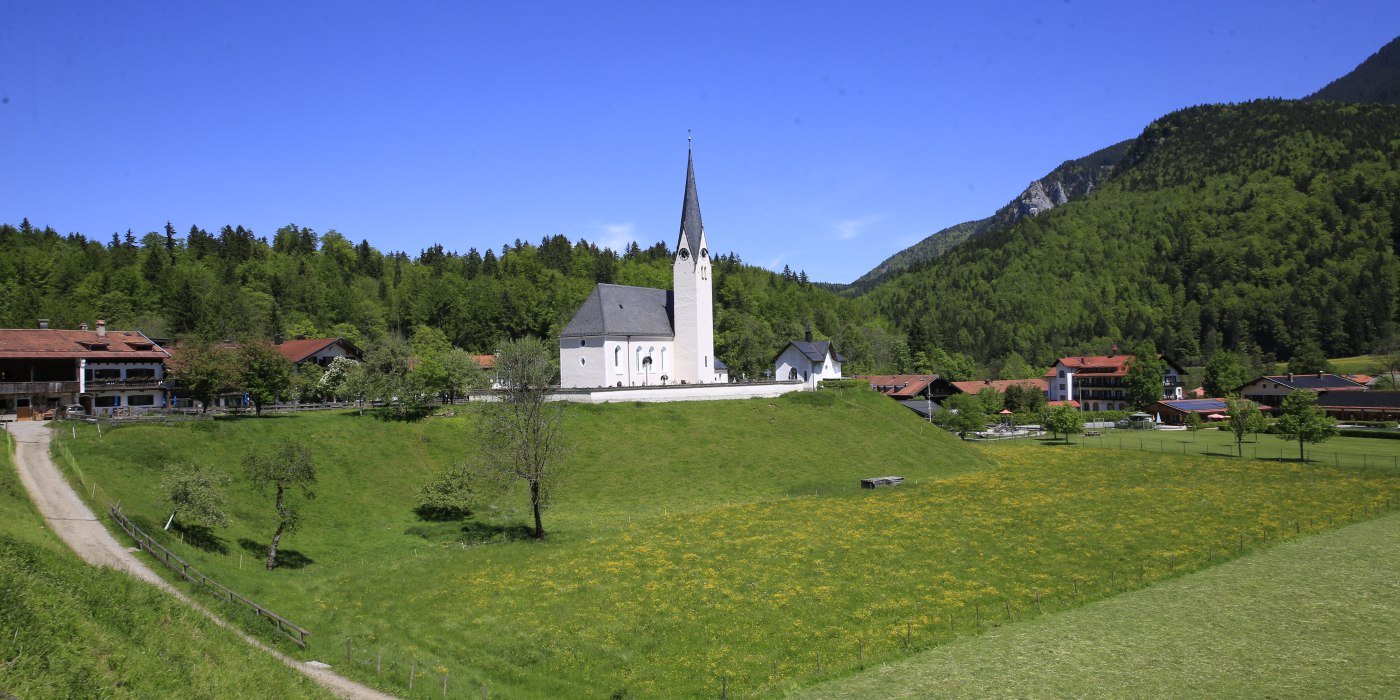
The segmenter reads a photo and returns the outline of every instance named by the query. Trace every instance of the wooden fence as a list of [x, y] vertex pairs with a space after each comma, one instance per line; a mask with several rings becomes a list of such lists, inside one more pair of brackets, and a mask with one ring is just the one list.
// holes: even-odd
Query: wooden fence
[[167, 567], [189, 581], [209, 587], [219, 598], [226, 598], [231, 602], [243, 604], [254, 610], [256, 614], [269, 620], [282, 632], [303, 648], [307, 647], [307, 638], [311, 633], [274, 612], [226, 587], [197, 570], [187, 562], [156, 541], [127, 518], [118, 506], [114, 504], [108, 509], [118, 526], [132, 538], [140, 548], [148, 552]]

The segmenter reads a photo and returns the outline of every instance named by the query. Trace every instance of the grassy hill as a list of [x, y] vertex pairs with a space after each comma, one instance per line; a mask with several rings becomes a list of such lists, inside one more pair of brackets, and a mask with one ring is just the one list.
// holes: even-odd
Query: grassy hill
[[[444, 465], [473, 458], [471, 406], [450, 417], [405, 423], [346, 413], [122, 427], [103, 434], [81, 429], [59, 446], [134, 517], [156, 525], [166, 517], [154, 494], [164, 463], [197, 460], [237, 473], [245, 449], [291, 435], [308, 441], [321, 464], [317, 499], [307, 504], [304, 528], [282, 541], [293, 565], [270, 573], [256, 565], [271, 532], [271, 499], [234, 485], [229, 530], [162, 535], [197, 565], [312, 630], [311, 656], [361, 680], [403, 693], [410, 670], [450, 679], [455, 693], [489, 689], [506, 697], [627, 695], [677, 697], [778, 692], [866, 662], [886, 660], [984, 630], [1005, 605], [1017, 616], [1071, 607], [1136, 585], [1189, 572], [1232, 551], [1242, 532], [1255, 544], [1326, 528], [1326, 522], [1397, 493], [1400, 480], [1390, 474], [1240, 462], [1028, 446], [975, 450], [871, 391], [850, 389], [751, 401], [575, 407], [567, 424], [576, 446], [568, 477], [545, 521], [551, 539], [539, 544], [517, 537], [526, 516], [520, 494], [503, 499], [464, 523], [423, 523], [412, 512], [414, 489]], [[888, 473], [911, 479], [901, 488], [862, 491], [857, 478]], [[354, 658], [341, 663], [347, 638]]]
[[1122, 339], [1150, 339], [1163, 351], [1182, 358], [1207, 356], [1220, 347], [1290, 356], [1294, 349], [1315, 342], [1333, 355], [1360, 355], [1394, 339], [1400, 326], [1400, 257], [1400, 139], [1400, 107], [1312, 102], [1262, 101], [1245, 104], [1194, 107], [1159, 118], [1136, 140], [1111, 178], [1088, 196], [975, 239], [874, 289], [868, 296], [887, 316], [926, 323], [935, 345], [987, 360], [1015, 351], [1039, 365], [1074, 351], [1101, 352]]
[[969, 641], [953, 644], [795, 694], [802, 698], [895, 697], [1317, 697], [1343, 694], [1355, 697], [1393, 697], [1400, 689], [1400, 672], [1394, 662], [1400, 646], [1393, 632], [1400, 619], [1400, 550], [1392, 545], [1400, 533], [1400, 515], [1392, 515], [1295, 542], [1205, 571], [1068, 612], [1007, 627]]
[[83, 564], [44, 527], [44, 521], [29, 503], [11, 461], [9, 432], [0, 432], [0, 569], [0, 675], [0, 693], [23, 698], [58, 697], [246, 697], [252, 694], [269, 697], [332, 697], [310, 681], [156, 589], [119, 572]]

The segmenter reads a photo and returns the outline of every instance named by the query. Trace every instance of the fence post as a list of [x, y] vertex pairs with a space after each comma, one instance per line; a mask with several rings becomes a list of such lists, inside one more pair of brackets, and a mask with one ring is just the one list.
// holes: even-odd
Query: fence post
[[727, 672], [722, 675], [721, 700], [727, 700]]
[[413, 690], [414, 676], [416, 672], [416, 658], [411, 663], [408, 686], [410, 692]]
[[351, 640], [348, 636], [346, 639], [346, 660], [347, 666], [351, 661]]

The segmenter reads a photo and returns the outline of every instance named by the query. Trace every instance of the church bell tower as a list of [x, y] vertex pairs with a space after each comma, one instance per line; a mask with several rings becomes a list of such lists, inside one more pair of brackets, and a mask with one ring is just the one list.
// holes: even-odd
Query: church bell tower
[[673, 262], [673, 315], [675, 334], [676, 361], [672, 383], [709, 383], [714, 381], [715, 374], [714, 365], [712, 263], [700, 212], [692, 156], [688, 147], [688, 160], [681, 221]]

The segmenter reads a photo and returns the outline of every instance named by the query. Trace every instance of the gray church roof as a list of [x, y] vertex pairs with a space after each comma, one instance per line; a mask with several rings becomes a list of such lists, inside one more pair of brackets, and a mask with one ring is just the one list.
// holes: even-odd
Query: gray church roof
[[844, 362], [845, 358], [835, 351], [830, 341], [792, 341], [788, 344], [795, 347], [811, 362], [823, 362], [829, 350], [835, 361]]
[[703, 230], [703, 223], [701, 217], [693, 165], [693, 156], [688, 153], [687, 171], [680, 233], [692, 260], [698, 260], [701, 249], [701, 238]]
[[672, 292], [659, 289], [608, 284], [598, 284], [561, 333], [561, 337], [576, 337], [610, 335], [657, 336], [674, 336]]

